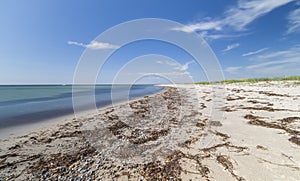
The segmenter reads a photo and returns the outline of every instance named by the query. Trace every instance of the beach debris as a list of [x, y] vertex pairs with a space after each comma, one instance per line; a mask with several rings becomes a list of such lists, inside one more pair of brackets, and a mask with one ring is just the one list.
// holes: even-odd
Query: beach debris
[[300, 117], [289, 117], [281, 119], [277, 120], [279, 121], [283, 124], [289, 124], [295, 122], [296, 120], [300, 120]]
[[219, 155], [219, 157], [218, 155], [216, 159], [221, 165], [222, 163], [222, 165], [225, 169], [225, 170], [229, 169], [227, 170], [232, 170], [233, 168], [233, 166], [231, 162], [227, 156], [223, 155]]
[[[260, 117], [251, 115], [252, 114], [248, 114], [243, 117], [250, 120], [248, 123], [252, 125], [255, 125], [265, 127], [271, 128], [284, 130], [285, 131], [293, 135], [300, 135], [300, 131], [293, 129], [287, 126], [289, 124], [280, 124], [282, 123], [282, 119], [278, 121], [272, 122], [268, 122], [263, 120], [262, 121]], [[294, 118], [293, 118], [289, 120], [294, 120]]]
[[116, 123], [109, 127], [108, 128], [115, 136], [120, 135], [122, 131], [120, 130], [124, 128], [129, 128], [129, 126], [125, 123], [121, 121], [117, 121]]
[[261, 107], [263, 106], [255, 107], [241, 107], [243, 106], [240, 107], [241, 109], [250, 110], [265, 111], [273, 112], [278, 111], [289, 111], [286, 109], [278, 109], [270, 107]]
[[260, 145], [257, 145], [256, 148], [262, 150], [267, 151], [265, 150], [269, 150], [265, 147]]
[[256, 100], [248, 100], [247, 102], [255, 104], [266, 104], [268, 106], [272, 106], [275, 104], [268, 102], [264, 102]]
[[136, 144], [142, 144], [146, 143], [150, 141], [154, 141], [158, 139], [163, 136], [166, 136], [169, 132], [170, 131], [169, 129], [155, 130], [147, 130], [143, 131], [139, 129], [137, 129], [132, 132], [130, 137], [128, 138], [131, 143]]
[[244, 97], [239, 97], [241, 96], [233, 97], [228, 96], [226, 99], [228, 101], [242, 100], [246, 98]]
[[300, 146], [300, 137], [294, 136], [290, 138], [289, 137], [289, 141], [299, 146]]
[[244, 178], [240, 176], [235, 173], [234, 172], [233, 165], [228, 156], [224, 155], [218, 155], [216, 159], [224, 168], [224, 169], [229, 171], [233, 177], [234, 178], [238, 181], [242, 181], [246, 180]]
[[182, 169], [179, 162], [183, 155], [182, 153], [178, 151], [179, 152], [175, 152], [167, 157], [165, 160], [165, 164], [160, 161], [152, 162], [144, 165], [143, 168], [140, 173], [141, 173], [141, 175], [145, 177], [146, 180], [160, 180], [164, 181], [171, 180], [181, 180], [180, 177], [180, 176]]
[[212, 126], [214, 126], [218, 127], [222, 126], [222, 123], [219, 121], [211, 121], [208, 123]]
[[286, 97], [291, 97], [289, 95], [285, 94], [279, 94], [271, 92], [260, 91], [257, 93], [262, 94], [269, 96], [273, 96]]

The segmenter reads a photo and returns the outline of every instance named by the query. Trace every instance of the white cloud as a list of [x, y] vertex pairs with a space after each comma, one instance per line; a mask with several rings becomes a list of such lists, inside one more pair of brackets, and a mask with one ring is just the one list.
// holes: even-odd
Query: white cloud
[[189, 72], [185, 72], [187, 71], [183, 72], [140, 72], [136, 74], [141, 75], [157, 75], [172, 76], [176, 76], [189, 75]]
[[70, 41], [66, 42], [70, 45], [73, 45], [85, 47], [85, 44], [73, 41]]
[[199, 34], [200, 36], [206, 40], [210, 40], [225, 39], [223, 38], [230, 39], [239, 37], [247, 35], [251, 34], [249, 33], [244, 33], [234, 34], [230, 34], [214, 33], [210, 33], [207, 31], [201, 31]]
[[[232, 74], [238, 74], [249, 73], [253, 75], [268, 76], [278, 76], [291, 75], [295, 75], [299, 74], [300, 58], [300, 45], [295, 45], [297, 46], [290, 47], [289, 49], [271, 52], [266, 53], [262, 55], [257, 55], [253, 57], [259, 62], [246, 66], [227, 67], [224, 71], [229, 73]], [[258, 52], [260, 50], [253, 52], [249, 52], [249, 54]], [[264, 49], [259, 49], [262, 50]]]
[[176, 67], [180, 65], [178, 62], [165, 61], [164, 63], [171, 66]]
[[246, 53], [242, 54], [243, 57], [248, 56], [255, 55], [260, 53], [268, 49], [269, 48], [263, 48], [261, 49], [260, 49], [256, 51]]
[[293, 58], [276, 61], [270, 61], [256, 64], [245, 67], [248, 69], [253, 69], [265, 67], [274, 65], [283, 64], [291, 63], [295, 63], [299, 62], [300, 64], [300, 60], [299, 57], [293, 57]]
[[255, 74], [260, 74], [262, 76], [266, 76], [279, 77], [295, 75], [299, 75], [300, 69], [300, 68], [294, 65], [300, 65], [297, 63], [290, 63], [288, 64], [283, 64], [275, 65], [268, 67], [264, 67], [260, 69], [254, 69]]
[[287, 64], [296, 63], [300, 62], [300, 46], [298, 45], [285, 50], [277, 51], [257, 56], [257, 59], [264, 62], [261, 62], [257, 64], [252, 65], [245, 67], [248, 69], [253, 69], [266, 67], [270, 67], [276, 65], [284, 65], [286, 66]]
[[266, 54], [264, 54], [257, 57], [260, 59], [266, 59], [275, 58], [273, 57], [277, 58], [276, 57], [289, 55], [290, 51], [288, 50], [284, 51], [281, 51], [273, 52]]
[[104, 49], [115, 49], [119, 48], [119, 46], [110, 44], [108, 43], [101, 42], [95, 41], [93, 41], [88, 44], [86, 44], [78, 42], [72, 41], [68, 41], [69, 46], [70, 45], [74, 45], [83, 47], [95, 50]]
[[297, 9], [291, 12], [288, 16], [289, 26], [287, 32], [287, 33], [291, 33], [300, 32], [300, 8]]
[[[187, 26], [173, 28], [172, 30], [181, 31], [189, 33], [196, 31], [207, 31], [206, 36], [214, 32], [223, 30], [225, 28], [230, 28], [236, 31], [242, 31], [246, 30], [247, 25], [251, 24], [255, 20], [277, 8], [286, 4], [294, 0], [255, 0], [251, 1], [243, 0], [239, 0], [237, 6], [233, 7], [224, 12], [224, 17], [216, 19], [211, 19], [201, 22], [185, 25]], [[215, 36], [214, 39], [223, 38], [227, 36]]]
[[293, 1], [294, 0], [256, 0], [250, 1], [240, 0], [237, 7], [232, 8], [226, 11], [226, 17], [223, 22], [222, 20], [224, 26], [231, 26], [237, 30], [244, 30], [248, 24], [252, 22], [256, 19], [270, 12], [276, 8], [277, 8], [286, 4]]
[[291, 48], [290, 49], [278, 51], [272, 52], [265, 54], [257, 56], [258, 59], [264, 60], [273, 58], [277, 58], [277, 59], [281, 58], [296, 57], [300, 57], [300, 46], [296, 46]]
[[210, 22], [203, 22], [194, 24], [186, 25], [188, 26], [178, 27], [172, 28], [172, 30], [181, 31], [189, 33], [196, 31], [209, 30], [215, 30], [219, 31], [222, 30], [221, 22], [217, 21], [212, 21]]
[[240, 46], [240, 44], [238, 43], [234, 43], [236, 44], [229, 45], [223, 50], [221, 51], [225, 52], [229, 51]]
[[194, 63], [194, 61], [190, 61], [188, 62], [183, 65], [182, 65], [175, 67], [176, 70], [185, 71], [188, 69], [190, 64]]
[[164, 64], [174, 67], [178, 67], [180, 64], [178, 62], [172, 61], [174, 62], [166, 60], [164, 61], [159, 60], [155, 62], [159, 64]]
[[234, 37], [230, 35], [220, 34], [209, 34], [207, 33], [205, 34], [200, 35], [201, 37], [207, 40], [214, 40], [218, 39], [227, 38]]
[[242, 69], [242, 67], [240, 66], [236, 66], [238, 67], [228, 67], [224, 70], [227, 72], [231, 74], [236, 74], [238, 70]]
[[157, 61], [156, 63], [161, 64], [165, 64], [173, 67], [174, 70], [185, 71], [188, 69], [190, 64], [194, 63], [196, 62], [192, 61], [187, 62], [183, 65], [179, 64], [180, 63], [173, 61], [175, 62], [167, 61], [159, 61], [161, 60]]

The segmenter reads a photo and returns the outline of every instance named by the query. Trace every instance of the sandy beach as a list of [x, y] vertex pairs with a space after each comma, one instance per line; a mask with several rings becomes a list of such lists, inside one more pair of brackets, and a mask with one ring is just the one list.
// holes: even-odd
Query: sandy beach
[[59, 124], [54, 125], [19, 136], [13, 136], [0, 140], [0, 180], [296, 180], [300, 180], [300, 85], [290, 81], [273, 81], [275, 82], [239, 83], [223, 85], [195, 85], [191, 84], [171, 85], [163, 85], [165, 90], [157, 94], [99, 110], [97, 114], [70, 118]]

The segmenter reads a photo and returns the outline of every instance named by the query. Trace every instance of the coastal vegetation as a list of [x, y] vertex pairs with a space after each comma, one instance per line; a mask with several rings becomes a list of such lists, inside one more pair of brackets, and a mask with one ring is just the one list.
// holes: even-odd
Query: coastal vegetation
[[265, 78], [251, 78], [235, 79], [231, 79], [219, 81], [211, 82], [196, 82], [195, 84], [207, 85], [212, 84], [216, 84], [223, 83], [227, 84], [238, 83], [244, 83], [242, 82], [251, 83], [263, 82], [278, 81], [296, 81], [295, 84], [300, 84], [300, 76], [289, 76], [287, 77], [283, 77]]

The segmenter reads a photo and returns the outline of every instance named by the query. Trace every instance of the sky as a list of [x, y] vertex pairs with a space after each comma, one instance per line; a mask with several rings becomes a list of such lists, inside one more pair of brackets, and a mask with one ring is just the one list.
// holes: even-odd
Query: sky
[[[105, 62], [97, 76], [97, 83], [111, 83], [115, 80], [125, 83], [129, 81], [129, 75], [141, 76], [146, 69], [152, 69], [148, 73], [158, 73], [161, 77], [152, 77], [148, 75], [141, 78], [145, 82], [156, 83], [166, 79], [165, 75], [171, 79], [167, 81], [184, 82], [189, 81], [205, 81], [209, 79], [201, 66], [196, 63], [193, 57], [181, 49], [169, 43], [151, 40], [139, 41], [123, 46], [102, 42], [95, 41], [96, 37], [107, 30], [121, 23], [137, 19], [148, 18], [157, 18], [175, 21], [184, 25], [170, 30], [190, 34], [195, 33], [206, 41], [218, 60], [225, 79], [237, 79], [249, 77], [274, 77], [294, 75], [299, 75], [300, 69], [300, 0], [209, 0], [192, 0], [188, 1], [178, 0], [130, 0], [126, 1], [108, 0], [91, 1], [29, 0], [25, 1], [9, 0], [1, 0], [0, 5], [0, 84], [64, 84], [73, 82], [74, 74], [79, 61], [86, 50], [115, 50], [114, 54]], [[131, 60], [138, 60], [144, 63], [134, 65]], [[155, 54], [163, 56], [146, 56]], [[124, 67], [128, 71], [123, 71]], [[119, 72], [123, 72], [120, 77]]]

